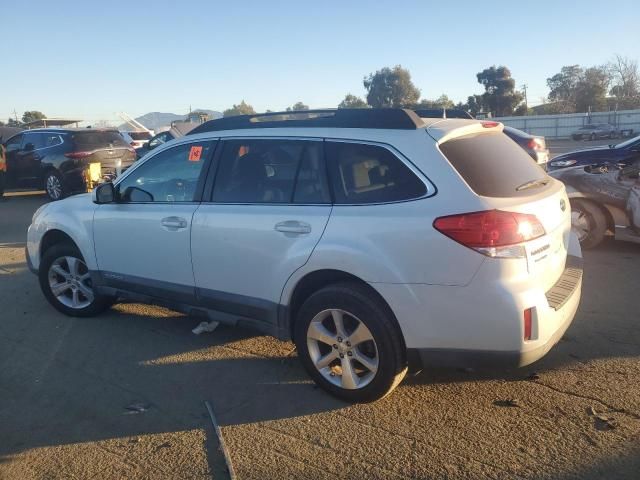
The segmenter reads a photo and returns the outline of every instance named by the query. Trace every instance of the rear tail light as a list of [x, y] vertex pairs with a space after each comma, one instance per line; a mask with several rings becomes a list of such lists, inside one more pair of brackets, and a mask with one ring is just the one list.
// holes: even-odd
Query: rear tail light
[[525, 250], [521, 244], [545, 235], [545, 229], [535, 215], [497, 210], [485, 211], [448, 216], [437, 218], [434, 222], [434, 226], [437, 230], [459, 243], [478, 252], [491, 257], [512, 258], [520, 258], [525, 256]]
[[545, 146], [543, 140], [539, 138], [531, 138], [528, 143], [528, 147], [536, 151], [544, 150]]
[[524, 326], [524, 334], [523, 336], [524, 340], [531, 340], [532, 338], [532, 308], [527, 308], [529, 309], [524, 310], [524, 320], [523, 318]]
[[482, 121], [481, 123], [483, 128], [494, 128], [500, 125], [500, 123], [499, 122], [491, 121]]
[[74, 159], [80, 159], [88, 157], [92, 154], [92, 152], [86, 151], [76, 151], [78, 152], [73, 152], [65, 153], [64, 155], [69, 158]]

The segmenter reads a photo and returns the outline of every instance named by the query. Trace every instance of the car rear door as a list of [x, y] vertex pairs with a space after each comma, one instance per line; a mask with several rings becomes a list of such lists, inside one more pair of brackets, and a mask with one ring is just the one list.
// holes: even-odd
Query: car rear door
[[293, 139], [238, 139], [222, 140], [216, 160], [217, 171], [210, 199], [201, 205], [194, 216], [192, 232], [192, 250], [195, 281], [200, 303], [207, 308], [269, 324], [276, 323], [278, 305], [283, 287], [292, 273], [305, 264], [322, 235], [332, 209], [325, 168], [322, 142], [317, 140]]
[[94, 239], [96, 258], [102, 283], [109, 286], [178, 302], [189, 303], [194, 302], [194, 284], [190, 243], [192, 219], [200, 200], [208, 163], [216, 143], [211, 141], [199, 141], [177, 145], [156, 153], [116, 184], [117, 203], [99, 205], [94, 214]]

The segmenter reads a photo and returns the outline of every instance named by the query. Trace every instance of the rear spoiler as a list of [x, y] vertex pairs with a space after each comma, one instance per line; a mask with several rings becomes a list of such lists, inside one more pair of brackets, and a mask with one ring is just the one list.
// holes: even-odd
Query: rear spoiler
[[427, 132], [439, 145], [455, 138], [476, 133], [502, 132], [504, 128], [503, 124], [499, 122], [487, 120], [478, 121], [474, 120], [450, 119], [452, 120], [444, 120], [433, 123], [426, 128]]

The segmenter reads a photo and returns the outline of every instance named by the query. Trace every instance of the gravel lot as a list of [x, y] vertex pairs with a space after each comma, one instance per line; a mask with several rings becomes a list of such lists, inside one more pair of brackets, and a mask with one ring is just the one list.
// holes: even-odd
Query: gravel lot
[[[117, 306], [95, 319], [70, 319], [52, 310], [40, 293], [36, 277], [27, 271], [23, 253], [26, 227], [34, 210], [44, 201], [42, 195], [13, 194], [0, 203], [0, 479], [61, 478], [228, 478], [222, 456], [203, 401], [211, 402], [239, 479], [304, 478], [622, 478], [637, 479], [640, 469], [640, 311], [637, 298], [640, 273], [640, 245], [606, 242], [602, 247], [585, 253], [585, 276], [582, 305], [572, 327], [554, 350], [538, 364], [514, 371], [484, 371], [430, 370], [409, 378], [389, 397], [372, 405], [350, 405], [337, 401], [313, 386], [297, 362], [293, 344], [255, 335], [249, 331], [221, 327], [212, 333], [195, 336], [190, 331], [199, 321], [160, 308], [130, 304]], [[139, 413], [126, 409], [134, 404], [145, 411]]]

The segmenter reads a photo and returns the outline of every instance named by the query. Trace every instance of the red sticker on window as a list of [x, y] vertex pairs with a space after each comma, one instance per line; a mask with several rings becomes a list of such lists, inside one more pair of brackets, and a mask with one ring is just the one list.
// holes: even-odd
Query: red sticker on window
[[188, 160], [191, 161], [195, 162], [200, 161], [202, 153], [203, 147], [201, 146], [192, 146], [190, 149]]

